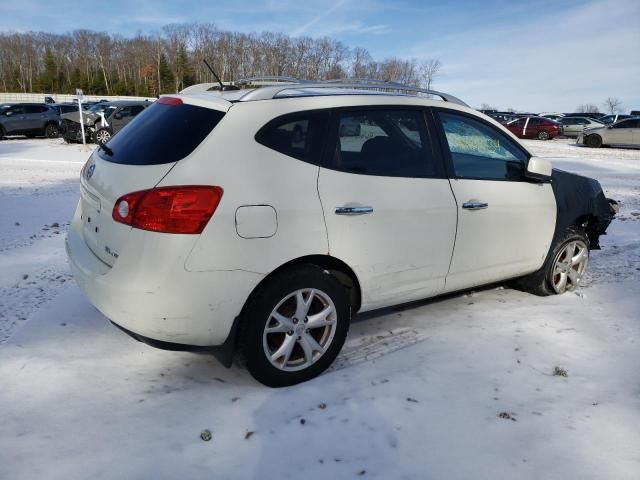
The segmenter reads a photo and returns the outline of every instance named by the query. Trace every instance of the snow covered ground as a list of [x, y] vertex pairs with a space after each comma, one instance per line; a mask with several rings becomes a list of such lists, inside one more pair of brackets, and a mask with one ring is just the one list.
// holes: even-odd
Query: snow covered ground
[[[340, 478], [419, 479], [640, 479], [640, 151], [579, 148], [567, 140], [525, 142], [536, 154], [554, 159], [555, 166], [599, 178], [608, 195], [623, 202], [623, 209], [602, 240], [603, 250], [593, 252], [587, 283], [580, 291], [558, 297], [541, 298], [499, 287], [360, 316], [353, 323], [345, 349], [332, 370], [307, 384], [276, 390], [264, 388], [237, 367], [226, 369], [207, 356], [155, 350], [131, 339], [115, 328], [87, 302], [70, 278], [64, 252], [64, 235], [78, 196], [77, 176], [90, 150], [45, 139], [0, 141], [0, 479], [13, 479]], [[212, 431], [211, 442], [199, 439], [203, 429]]]

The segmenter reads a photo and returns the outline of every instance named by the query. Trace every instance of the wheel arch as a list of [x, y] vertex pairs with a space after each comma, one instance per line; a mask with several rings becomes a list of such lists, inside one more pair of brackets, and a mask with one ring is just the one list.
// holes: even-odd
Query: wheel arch
[[246, 305], [260, 288], [274, 276], [283, 271], [299, 265], [314, 265], [322, 269], [330, 272], [348, 291], [352, 314], [356, 313], [361, 307], [362, 297], [361, 286], [358, 277], [351, 267], [343, 261], [336, 257], [329, 255], [316, 254], [314, 255], [307, 255], [293, 259], [279, 266], [262, 279], [252, 291], [244, 305]]
[[240, 325], [247, 309], [260, 289], [277, 274], [288, 269], [300, 265], [314, 265], [330, 272], [347, 289], [351, 308], [351, 315], [355, 314], [361, 307], [361, 287], [357, 276], [351, 267], [343, 261], [330, 255], [315, 254], [300, 257], [290, 260], [276, 268], [262, 279], [253, 289], [247, 298], [239, 314], [234, 320], [230, 333], [223, 345], [214, 350], [214, 355], [225, 367], [230, 367], [238, 346]]

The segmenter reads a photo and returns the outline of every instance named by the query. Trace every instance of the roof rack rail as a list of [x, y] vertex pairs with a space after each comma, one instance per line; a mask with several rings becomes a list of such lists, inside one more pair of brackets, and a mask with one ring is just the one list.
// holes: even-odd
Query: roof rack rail
[[[429, 90], [394, 82], [366, 79], [340, 79], [315, 82], [306, 80], [291, 79], [289, 83], [266, 86], [248, 91], [245, 95], [241, 97], [240, 101], [264, 100], [286, 97], [322, 95], [322, 93], [308, 91], [312, 89], [335, 89], [358, 90], [368, 90], [380, 92], [394, 92], [398, 94], [408, 94], [434, 96], [440, 97], [444, 101], [468, 107], [466, 103], [452, 95], [434, 90]], [[287, 91], [292, 92], [287, 95]]]
[[[238, 99], [241, 101], [265, 100], [286, 97], [321, 95], [326, 93], [309, 91], [317, 89], [333, 89], [356, 90], [358, 94], [366, 94], [362, 91], [385, 92], [394, 93], [402, 95], [423, 95], [440, 97], [444, 101], [468, 107], [466, 103], [453, 95], [433, 90], [424, 89], [396, 82], [372, 79], [349, 78], [318, 81], [306, 80], [288, 76], [256, 76], [237, 80], [231, 84], [248, 87], [253, 85], [260, 88], [246, 89], [246, 93]], [[184, 89], [179, 93], [199, 93], [220, 88], [218, 83], [204, 83], [191, 86]]]
[[304, 80], [289, 76], [255, 76], [253, 77], [242, 78], [234, 82], [235, 85], [279, 85], [284, 83], [287, 84], [298, 84], [310, 82], [308, 80]]

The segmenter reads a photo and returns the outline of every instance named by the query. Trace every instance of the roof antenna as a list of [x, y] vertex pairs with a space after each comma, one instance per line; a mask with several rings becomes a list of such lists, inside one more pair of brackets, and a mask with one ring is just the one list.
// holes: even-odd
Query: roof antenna
[[204, 63], [213, 75], [216, 81], [219, 83], [220, 87], [220, 91], [240, 90], [240, 88], [234, 85], [224, 85], [216, 73], [207, 61], [206, 59], [202, 59]]

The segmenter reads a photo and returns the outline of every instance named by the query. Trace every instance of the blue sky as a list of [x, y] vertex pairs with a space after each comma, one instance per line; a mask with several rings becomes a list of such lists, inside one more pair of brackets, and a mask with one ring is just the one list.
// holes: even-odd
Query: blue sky
[[513, 0], [451, 1], [311, 0], [243, 0], [238, 2], [198, 0], [167, 1], [163, 0], [110, 0], [103, 2], [81, 2], [66, 0], [0, 0], [0, 30], [66, 32], [80, 27], [129, 35], [142, 31], [150, 34], [166, 24], [197, 21], [214, 23], [224, 29], [248, 32], [274, 31], [291, 35], [326, 36], [342, 40], [348, 45], [366, 47], [377, 60], [389, 56], [420, 59], [437, 58], [443, 62], [442, 74], [436, 81], [435, 88], [452, 93], [474, 106], [486, 103], [505, 109], [509, 107], [533, 111], [570, 111], [582, 103], [602, 104], [608, 96], [620, 97], [626, 110], [640, 108], [640, 0], [599, 0], [587, 1], [563, 0], [517, 1]]

